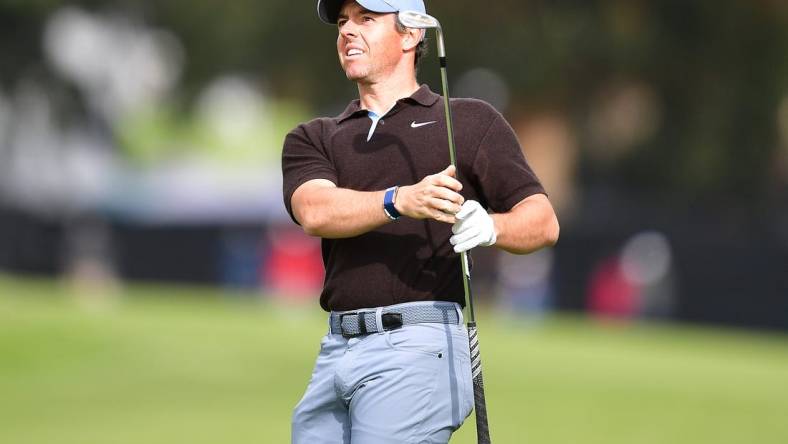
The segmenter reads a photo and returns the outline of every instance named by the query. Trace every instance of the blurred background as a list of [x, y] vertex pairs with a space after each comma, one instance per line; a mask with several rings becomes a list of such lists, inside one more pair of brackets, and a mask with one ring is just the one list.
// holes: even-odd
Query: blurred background
[[[325, 320], [316, 303], [323, 277], [319, 240], [307, 237], [289, 220], [282, 203], [280, 156], [284, 134], [303, 120], [340, 113], [357, 92], [341, 71], [335, 55], [336, 29], [318, 22], [313, 1], [192, 0], [134, 1], [0, 0], [0, 377], [0, 442], [95, 442], [288, 442], [289, 414], [306, 385]], [[484, 3], [427, 0], [428, 11], [440, 19], [446, 33], [451, 96], [484, 98], [507, 117], [557, 210], [562, 229], [558, 246], [524, 257], [488, 249], [475, 250], [474, 289], [483, 311], [480, 317], [493, 430], [507, 442], [752, 442], [786, 442], [788, 435], [788, 219], [788, 3], [782, 0], [678, 1], [616, 0], [540, 2], [508, 0]], [[418, 71], [420, 81], [441, 90], [433, 47]], [[472, 442], [471, 420], [454, 442]], [[518, 372], [511, 369], [511, 359], [523, 362]]]

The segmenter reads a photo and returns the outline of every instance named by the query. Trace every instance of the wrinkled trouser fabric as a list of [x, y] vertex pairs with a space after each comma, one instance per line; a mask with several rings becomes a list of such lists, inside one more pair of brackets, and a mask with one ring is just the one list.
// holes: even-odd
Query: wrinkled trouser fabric
[[322, 340], [320, 351], [310, 382], [303, 397], [294, 410], [292, 421], [292, 444], [363, 444], [448, 443], [452, 433], [461, 426], [474, 407], [467, 331], [461, 318], [459, 324], [419, 324], [407, 325], [395, 330], [347, 339], [341, 335], [328, 333]]

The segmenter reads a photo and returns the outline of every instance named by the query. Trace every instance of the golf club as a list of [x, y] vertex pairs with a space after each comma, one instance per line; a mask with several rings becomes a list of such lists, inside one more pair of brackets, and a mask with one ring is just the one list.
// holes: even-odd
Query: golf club
[[[489, 428], [487, 416], [479, 346], [470, 281], [470, 272], [467, 252], [461, 252], [461, 263], [466, 304], [469, 309], [469, 316], [467, 326], [469, 337], [477, 430], [478, 444], [490, 444]], [[459, 179], [459, 170], [456, 163], [456, 152], [448, 87], [446, 58], [443, 33], [441, 26], [438, 20], [432, 16], [415, 11], [399, 11], [398, 16], [399, 23], [406, 28], [421, 29], [436, 29], [437, 42], [444, 102], [444, 106], [450, 154], [451, 164], [455, 166], [457, 177]]]

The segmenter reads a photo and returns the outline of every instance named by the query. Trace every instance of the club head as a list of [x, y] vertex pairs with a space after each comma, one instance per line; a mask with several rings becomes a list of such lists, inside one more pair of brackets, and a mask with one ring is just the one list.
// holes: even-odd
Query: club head
[[427, 14], [421, 13], [417, 11], [408, 10], [398, 12], [398, 19], [401, 25], [407, 28], [422, 29], [440, 28], [440, 24], [437, 19]]

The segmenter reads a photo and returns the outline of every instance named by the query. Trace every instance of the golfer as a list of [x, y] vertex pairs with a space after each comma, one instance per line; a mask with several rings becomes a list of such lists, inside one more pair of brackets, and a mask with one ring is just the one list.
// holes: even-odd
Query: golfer
[[395, 14], [402, 9], [426, 12], [423, 0], [318, 0], [319, 19], [338, 28], [337, 47], [339, 61], [348, 79], [357, 84], [359, 95], [339, 116], [315, 119], [292, 130], [285, 139], [282, 158], [284, 203], [293, 220], [308, 234], [322, 238], [322, 254], [326, 272], [320, 304], [329, 313], [329, 332], [324, 336], [311, 380], [292, 417], [292, 443], [305, 444], [446, 443], [474, 408], [468, 338], [463, 319], [464, 296], [459, 253], [478, 246], [493, 246], [521, 255], [556, 243], [559, 230], [556, 216], [539, 181], [527, 163], [511, 127], [495, 109], [480, 100], [452, 99], [458, 171], [450, 164], [442, 98], [416, 80], [416, 65], [425, 48], [424, 30], [401, 28]]

